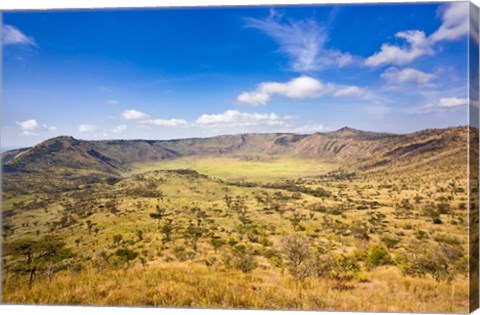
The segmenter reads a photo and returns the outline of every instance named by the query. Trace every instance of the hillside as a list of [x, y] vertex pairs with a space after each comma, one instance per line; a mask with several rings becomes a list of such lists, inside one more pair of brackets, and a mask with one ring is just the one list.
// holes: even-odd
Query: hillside
[[[307, 135], [283, 133], [261, 134], [245, 134], [200, 138], [155, 141], [147, 140], [122, 140], [90, 141], [78, 140], [71, 137], [63, 136], [47, 140], [31, 148], [7, 152], [2, 155], [3, 170], [6, 178], [4, 189], [17, 191], [41, 189], [45, 190], [62, 188], [71, 189], [83, 184], [98, 182], [110, 178], [120, 178], [123, 172], [131, 170], [133, 163], [155, 162], [188, 157], [230, 157], [256, 159], [283, 157], [318, 160], [322, 162], [335, 163], [354, 169], [373, 170], [385, 168], [391, 165], [412, 165], [412, 161], [420, 162], [428, 159], [456, 155], [464, 155], [466, 149], [467, 127], [427, 130], [401, 135], [367, 132], [346, 127], [337, 131]], [[42, 185], [47, 182], [49, 187]]]
[[331, 310], [410, 311], [463, 313], [468, 308], [468, 209], [467, 127], [427, 130], [404, 135], [373, 133], [347, 128], [332, 132], [308, 135], [290, 134], [250, 134], [164, 141], [82, 141], [67, 136], [50, 139], [31, 148], [8, 152], [2, 155], [4, 172], [2, 211], [4, 260], [3, 297], [6, 303], [154, 306]]

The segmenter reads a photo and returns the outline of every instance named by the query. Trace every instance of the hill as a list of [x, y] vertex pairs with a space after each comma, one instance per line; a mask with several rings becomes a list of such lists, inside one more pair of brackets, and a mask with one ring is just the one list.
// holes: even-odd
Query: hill
[[455, 155], [464, 155], [466, 151], [467, 127], [423, 130], [414, 133], [399, 135], [368, 132], [345, 127], [337, 131], [307, 135], [286, 133], [225, 135], [209, 138], [197, 138], [173, 140], [123, 140], [89, 141], [79, 140], [66, 136], [57, 137], [43, 142], [31, 148], [7, 152], [2, 155], [2, 163], [6, 181], [3, 189], [9, 191], [14, 190], [18, 191], [42, 189], [73, 189], [82, 184], [89, 184], [112, 178], [120, 178], [123, 172], [131, 170], [134, 163], [154, 162], [189, 157], [207, 157], [265, 158], [286, 157], [309, 160], [313, 159], [329, 163], [336, 163], [349, 168], [374, 171], [387, 168], [392, 165], [410, 166], [423, 161]]
[[479, 138], [465, 127], [421, 131], [403, 135], [368, 132], [347, 128], [332, 132], [307, 135], [283, 133], [230, 135], [209, 138], [160, 141], [135, 140], [85, 141], [66, 136], [50, 139], [31, 148], [8, 152], [3, 155], [2, 243], [4, 250], [2, 297], [8, 303], [107, 305], [333, 310], [408, 311], [465, 313], [468, 309], [469, 211], [476, 201], [469, 199], [467, 152], [467, 136]]

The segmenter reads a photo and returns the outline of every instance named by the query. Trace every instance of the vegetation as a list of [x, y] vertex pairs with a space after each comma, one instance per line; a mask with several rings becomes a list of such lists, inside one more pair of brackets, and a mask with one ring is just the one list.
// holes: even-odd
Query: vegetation
[[[418, 140], [349, 131], [346, 137], [342, 134], [330, 135], [308, 144], [321, 149], [322, 158], [261, 153], [259, 148], [272, 144], [273, 135], [258, 136], [252, 145], [254, 152], [231, 150], [238, 148], [239, 138], [232, 136], [227, 143], [211, 139], [188, 145], [182, 142], [162, 143], [163, 148], [183, 153], [193, 151], [192, 156], [167, 157], [162, 161], [149, 150], [151, 161], [133, 161], [134, 154], [122, 151], [126, 144], [95, 142], [96, 158], [115, 166], [117, 175], [113, 177], [109, 166], [101, 170], [109, 175], [102, 180], [82, 179], [93, 175], [81, 168], [66, 168], [51, 178], [53, 185], [43, 192], [22, 184], [24, 179], [32, 177], [46, 187], [49, 181], [33, 173], [17, 174], [13, 169], [6, 179], [7, 187], [24, 187], [20, 190], [6, 189], [3, 193], [3, 235], [4, 255], [3, 300], [7, 303], [222, 307], [411, 312], [466, 312], [468, 308], [467, 247], [467, 158], [457, 142], [454, 152], [449, 141], [436, 143], [449, 154], [432, 153], [430, 149], [402, 151], [405, 146]], [[368, 150], [371, 141], [375, 142], [383, 155], [370, 160], [354, 160], [346, 156], [350, 146], [335, 143], [348, 136]], [[92, 144], [61, 138], [40, 146], [42, 152], [54, 149], [66, 164], [63, 148], [73, 146], [68, 152], [89, 152]], [[56, 187], [56, 180], [67, 178], [65, 172], [76, 178], [76, 185], [67, 190]], [[463, 129], [444, 130], [444, 139], [464, 136]], [[432, 143], [425, 140], [439, 135], [426, 131], [415, 136], [422, 143]], [[394, 164], [377, 163], [388, 157], [397, 159]], [[116, 165], [113, 159], [116, 155], [129, 163]], [[41, 157], [36, 155], [28, 159], [32, 163]], [[301, 136], [302, 141], [314, 141], [308, 136]], [[151, 145], [160, 152], [158, 143], [152, 141]], [[102, 168], [89, 164], [96, 173]], [[85, 160], [71, 158], [78, 164]], [[133, 151], [141, 147], [135, 142]]]

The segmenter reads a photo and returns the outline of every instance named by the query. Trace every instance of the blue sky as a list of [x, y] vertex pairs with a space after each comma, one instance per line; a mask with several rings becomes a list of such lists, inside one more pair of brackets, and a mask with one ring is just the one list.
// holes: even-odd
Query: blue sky
[[366, 130], [401, 133], [436, 127], [467, 125], [467, 90], [468, 5], [464, 2], [452, 4], [361, 5], [225, 8], [3, 12], [2, 42], [3, 56], [3, 90], [2, 147], [30, 146], [57, 135], [69, 135], [83, 139], [164, 139], [208, 136], [246, 132], [288, 132], [309, 133], [335, 130], [345, 126]]

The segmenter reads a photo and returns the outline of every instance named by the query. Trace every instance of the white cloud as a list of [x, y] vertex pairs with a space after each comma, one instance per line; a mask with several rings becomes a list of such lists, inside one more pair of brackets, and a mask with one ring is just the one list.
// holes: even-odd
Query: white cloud
[[22, 135], [31, 136], [36, 136], [40, 132], [53, 131], [57, 130], [57, 127], [52, 126], [48, 126], [45, 124], [40, 124], [37, 120], [33, 119], [28, 119], [30, 120], [21, 121], [17, 121], [16, 123], [20, 128], [22, 131]]
[[3, 44], [6, 45], [19, 45], [36, 46], [36, 43], [33, 37], [25, 35], [25, 34], [16, 27], [12, 25], [4, 25], [2, 29]]
[[118, 100], [114, 100], [113, 99], [105, 101], [107, 102], [107, 104], [111, 105], [115, 105], [119, 104], [119, 101]]
[[127, 126], [125, 125], [118, 125], [120, 126], [116, 126], [113, 130], [114, 133], [120, 133], [125, 131], [126, 129], [127, 131]]
[[406, 83], [415, 83], [423, 85], [429, 85], [431, 81], [435, 79], [435, 75], [427, 73], [411, 68], [399, 69], [395, 67], [390, 67], [381, 74], [381, 77], [388, 82], [397, 84]]
[[469, 105], [469, 101], [468, 98], [449, 97], [445, 97], [432, 101], [431, 100], [427, 103], [421, 106], [409, 110], [410, 113], [415, 114], [441, 113], [449, 112], [448, 110], [460, 107]]
[[237, 102], [240, 103], [247, 104], [255, 106], [260, 105], [265, 105], [270, 100], [270, 96], [268, 93], [262, 92], [255, 91], [251, 92], [244, 92], [240, 94], [237, 98]]
[[280, 51], [287, 55], [291, 62], [292, 70], [298, 72], [313, 71], [331, 67], [342, 67], [352, 63], [354, 61], [354, 57], [347, 53], [343, 53], [335, 49], [327, 49], [325, 46], [328, 39], [328, 35], [326, 30], [318, 25], [315, 20], [311, 19], [300, 21], [292, 21], [282, 22], [283, 15], [279, 14], [272, 9], [269, 17], [265, 19], [254, 19], [252, 18], [247, 20], [247, 27], [255, 28], [263, 32], [275, 40], [280, 47]]
[[124, 119], [129, 120], [140, 120], [148, 118], [148, 115], [144, 113], [133, 109], [131, 109], [123, 111], [122, 115]]
[[434, 53], [423, 31], [415, 30], [409, 30], [411, 31], [398, 32], [395, 37], [403, 39], [407, 42], [406, 48], [388, 44], [382, 44], [380, 51], [369, 57], [365, 61], [366, 66], [377, 66], [385, 64], [393, 64], [399, 66], [409, 64], [419, 57], [426, 55], [433, 55]]
[[366, 95], [366, 92], [362, 89], [356, 86], [351, 86], [343, 88], [338, 88], [334, 94], [332, 94], [336, 97], [349, 96], [362, 96]]
[[251, 113], [247, 113], [236, 110], [228, 110], [220, 114], [202, 114], [196, 121], [197, 124], [203, 127], [209, 127], [213, 128], [222, 127], [244, 127], [267, 126], [269, 127], [274, 126], [282, 126], [287, 125], [287, 123], [292, 117], [287, 116], [281, 117], [274, 113], [267, 114]]
[[186, 120], [180, 119], [153, 119], [151, 120], [146, 120], [141, 122], [141, 123], [154, 125], [159, 126], [168, 126], [172, 127], [179, 126], [185, 126], [188, 124]]
[[441, 7], [441, 15], [442, 25], [434, 32], [428, 38], [423, 31], [417, 30], [411, 30], [399, 32], [394, 36], [405, 40], [406, 45], [402, 47], [386, 43], [381, 46], [380, 51], [369, 57], [365, 61], [365, 65], [373, 67], [388, 64], [402, 66], [410, 63], [422, 56], [435, 54], [433, 47], [437, 42], [457, 39], [467, 34], [469, 21], [468, 14], [468, 2], [453, 2]]
[[440, 99], [439, 104], [440, 107], [449, 107], [464, 106], [469, 104], [468, 99], [469, 98], [460, 98], [454, 97], [450, 97], [448, 98], [444, 98]]
[[307, 124], [305, 125], [293, 128], [290, 132], [301, 133], [312, 133], [330, 130], [331, 129], [322, 124]]
[[468, 33], [469, 19], [469, 2], [454, 2], [442, 8], [443, 12], [442, 19], [442, 24], [437, 31], [434, 32], [429, 38], [431, 43], [435, 43], [439, 41], [446, 40], [454, 40]]
[[32, 119], [30, 120], [23, 121], [21, 122], [17, 121], [17, 123], [20, 127], [23, 130], [30, 131], [38, 129], [40, 126], [38, 122], [36, 120]]
[[78, 131], [83, 133], [84, 132], [90, 132], [98, 130], [98, 127], [94, 125], [85, 124], [81, 124], [78, 128]]
[[254, 106], [259, 105], [265, 105], [271, 98], [275, 94], [295, 99], [316, 98], [326, 95], [341, 96], [360, 96], [366, 93], [364, 90], [355, 86], [339, 86], [327, 83], [323, 83], [319, 80], [308, 76], [301, 76], [285, 83], [273, 82], [265, 82], [258, 85], [254, 91], [244, 92], [237, 97], [237, 102]]

